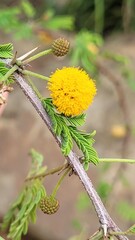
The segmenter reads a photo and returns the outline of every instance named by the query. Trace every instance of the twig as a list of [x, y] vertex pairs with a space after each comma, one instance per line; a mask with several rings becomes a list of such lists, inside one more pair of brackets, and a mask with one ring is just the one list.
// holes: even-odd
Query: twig
[[68, 163], [67, 163], [65, 164], [64, 164], [47, 172], [40, 174], [30, 177], [28, 177], [24, 180], [27, 182], [27, 181], [31, 181], [31, 180], [39, 178], [43, 178], [49, 175], [51, 175], [58, 172], [62, 171], [68, 167]]
[[[104, 236], [105, 234], [106, 229], [110, 228], [114, 231], [116, 232], [121, 231], [118, 227], [113, 221], [110, 216], [103, 204], [94, 187], [89, 177], [88, 176], [79, 160], [79, 158], [72, 150], [66, 158], [68, 162], [73, 169], [75, 171], [84, 187], [88, 194], [96, 211], [99, 221], [103, 230]], [[44, 108], [43, 107], [41, 102], [33, 91], [31, 87], [26, 83], [24, 78], [17, 73], [14, 73], [15, 80], [34, 107], [35, 109], [38, 113], [47, 126], [50, 131], [53, 135], [55, 139], [59, 146], [61, 146], [61, 143], [60, 138], [55, 135], [52, 129], [52, 126], [49, 118]], [[115, 237], [120, 240], [127, 240], [129, 239], [125, 236], [120, 235]], [[10, 62], [5, 60], [5, 62], [9, 63]]]

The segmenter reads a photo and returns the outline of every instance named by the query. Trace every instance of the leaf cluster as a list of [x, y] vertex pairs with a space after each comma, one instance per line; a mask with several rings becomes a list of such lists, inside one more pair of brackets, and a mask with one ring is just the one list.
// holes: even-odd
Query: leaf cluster
[[[13, 45], [10, 43], [6, 44], [4, 44], [0, 45], [0, 58], [5, 58], [3, 59], [12, 58], [13, 54], [12, 55]], [[2, 82], [2, 77], [6, 76], [4, 75], [9, 71], [9, 67], [8, 69], [3, 62], [0, 62], [0, 82]], [[14, 78], [13, 75], [10, 75], [8, 79], [3, 83], [6, 85], [7, 85], [14, 82]]]
[[88, 169], [89, 163], [92, 162], [95, 164], [97, 164], [99, 160], [98, 159], [97, 153], [93, 146], [94, 141], [93, 137], [95, 134], [95, 132], [91, 133], [86, 133], [76, 128], [84, 124], [85, 120], [85, 114], [82, 114], [78, 116], [68, 117], [58, 113], [57, 112], [52, 102], [52, 98], [46, 98], [48, 99], [43, 99], [42, 102], [43, 106], [47, 112], [51, 120], [52, 126], [54, 132], [61, 140], [61, 147], [62, 153], [66, 156], [69, 154], [73, 147], [73, 139], [76, 144], [77, 144], [78, 148], [82, 151], [83, 155], [83, 161], [85, 169]]
[[135, 224], [131, 226], [126, 232], [127, 235], [135, 235]]
[[13, 45], [10, 43], [6, 44], [4, 44], [0, 45], [0, 58], [12, 58], [13, 54], [12, 55]]
[[44, 37], [46, 37], [46, 30], [42, 31], [39, 29], [48, 29], [52, 30], [63, 29], [72, 30], [73, 28], [74, 23], [74, 19], [72, 16], [66, 15], [56, 15], [53, 8], [46, 8], [44, 11], [44, 6], [37, 8], [28, 0], [21, 0], [23, 1], [18, 1], [18, 5], [17, 3], [16, 6], [12, 6], [8, 7], [6, 6], [0, 9], [0, 29], [6, 33], [6, 34], [10, 33], [17, 39], [26, 39], [30, 38], [34, 35], [35, 31], [44, 41]]
[[[29, 1], [24, 1], [18, 6], [12, 7], [8, 8], [8, 7], [0, 9], [0, 27], [6, 34], [10, 33], [14, 34], [15, 38], [19, 39], [22, 38], [28, 38], [32, 36], [32, 30], [30, 24], [26, 24], [27, 20], [27, 18], [31, 19], [34, 15], [34, 9], [30, 3]], [[23, 21], [23, 17], [25, 17], [25, 20], [26, 22]]]
[[[28, 226], [30, 222], [31, 222], [35, 223], [36, 219], [36, 211], [38, 206], [41, 199], [46, 196], [46, 192], [42, 183], [42, 179], [33, 179], [33, 180], [25, 184], [24, 188], [23, 189], [18, 197], [15, 202], [14, 202], [5, 216], [1, 227], [3, 231], [4, 230], [9, 229], [8, 239], [9, 238], [13, 240], [20, 240], [22, 239], [22, 235], [26, 234], [28, 230]], [[34, 150], [31, 151], [32, 163], [32, 167], [28, 175], [29, 176], [33, 176], [36, 174], [44, 173], [46, 169], [46, 167], [42, 167], [42, 165], [43, 159], [41, 155]]]
[[54, 30], [64, 29], [65, 31], [65, 29], [70, 31], [73, 30], [74, 24], [74, 17], [69, 15], [55, 15], [54, 9], [51, 9], [47, 10], [45, 14], [46, 18], [46, 21], [42, 21], [41, 24], [41, 25], [47, 29]]

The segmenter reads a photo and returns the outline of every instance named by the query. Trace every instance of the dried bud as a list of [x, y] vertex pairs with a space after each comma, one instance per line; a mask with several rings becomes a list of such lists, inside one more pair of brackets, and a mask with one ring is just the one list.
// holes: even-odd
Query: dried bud
[[66, 39], [62, 38], [59, 38], [55, 40], [52, 44], [52, 51], [57, 57], [66, 55], [67, 54], [69, 50], [70, 44]]
[[40, 208], [44, 213], [49, 214], [54, 214], [59, 208], [59, 204], [58, 200], [51, 195], [50, 196], [46, 196], [46, 197], [41, 199], [40, 204]]

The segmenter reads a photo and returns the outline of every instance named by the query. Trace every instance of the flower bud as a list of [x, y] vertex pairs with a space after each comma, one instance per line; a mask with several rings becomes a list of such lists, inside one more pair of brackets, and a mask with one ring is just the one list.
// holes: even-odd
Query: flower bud
[[61, 56], [60, 57], [65, 55], [67, 54], [69, 50], [70, 44], [66, 39], [62, 38], [57, 38], [59, 39], [54, 40], [52, 44], [52, 50], [53, 54], [57, 56], [57, 57]]
[[41, 199], [40, 204], [40, 208], [44, 213], [49, 214], [53, 214], [58, 211], [59, 207], [59, 203], [57, 199], [51, 195], [50, 196], [46, 196], [46, 197]]

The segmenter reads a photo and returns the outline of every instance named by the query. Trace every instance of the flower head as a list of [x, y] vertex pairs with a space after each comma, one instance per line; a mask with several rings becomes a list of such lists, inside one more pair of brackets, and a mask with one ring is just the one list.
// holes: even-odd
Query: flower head
[[64, 114], [66, 116], [73, 116], [81, 114], [83, 111], [87, 109], [90, 104], [91, 104], [96, 93], [96, 87], [94, 82], [84, 70], [78, 68], [72, 67], [64, 67], [61, 69], [57, 69], [50, 77], [50, 79], [48, 83], [48, 88], [51, 92], [51, 96], [54, 104], [59, 112]]

